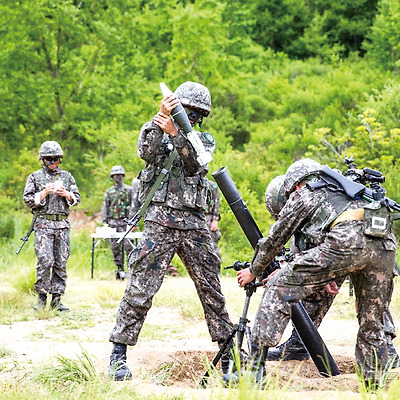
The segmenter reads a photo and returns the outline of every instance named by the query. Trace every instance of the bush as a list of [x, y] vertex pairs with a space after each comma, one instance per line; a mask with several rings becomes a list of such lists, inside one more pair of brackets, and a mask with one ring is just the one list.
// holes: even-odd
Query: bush
[[14, 238], [15, 234], [15, 225], [14, 218], [12, 215], [8, 214], [9, 215], [0, 215], [0, 238], [3, 239], [9, 239]]

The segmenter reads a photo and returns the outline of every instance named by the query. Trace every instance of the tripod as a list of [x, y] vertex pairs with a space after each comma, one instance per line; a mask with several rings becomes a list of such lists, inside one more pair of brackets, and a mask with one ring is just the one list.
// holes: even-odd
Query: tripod
[[[211, 365], [215, 368], [221, 357], [231, 348], [235, 335], [236, 337], [236, 348], [239, 349], [241, 359], [247, 359], [249, 356], [242, 348], [243, 343], [245, 336], [247, 341], [247, 346], [250, 351], [251, 347], [251, 331], [248, 325], [249, 321], [247, 318], [251, 296], [256, 292], [257, 288], [264, 285], [262, 281], [257, 282], [253, 281], [244, 286], [246, 293], [246, 297], [241, 317], [239, 319], [239, 323], [234, 325], [233, 326], [228, 336], [220, 348], [218, 352], [212, 361]], [[199, 383], [199, 387], [205, 388], [207, 384], [210, 374], [207, 370], [203, 377]], [[241, 263], [237, 261], [230, 267], [225, 267], [225, 269], [232, 268], [236, 270], [242, 269], [244, 264], [250, 264], [248, 263]], [[233, 367], [233, 360], [230, 360], [230, 366], [229, 364], [230, 371]]]

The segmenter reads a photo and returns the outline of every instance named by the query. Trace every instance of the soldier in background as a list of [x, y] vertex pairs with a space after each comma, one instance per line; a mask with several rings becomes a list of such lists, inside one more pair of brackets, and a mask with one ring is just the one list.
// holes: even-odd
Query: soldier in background
[[74, 178], [69, 172], [61, 169], [59, 165], [63, 156], [63, 151], [59, 143], [55, 141], [46, 141], [41, 146], [39, 152], [39, 160], [42, 160], [42, 168], [29, 176], [27, 180], [23, 195], [23, 199], [34, 215], [35, 251], [37, 257], [36, 278], [34, 289], [38, 296], [38, 302], [33, 309], [38, 310], [45, 308], [48, 294], [52, 295], [50, 307], [59, 311], [68, 311], [68, 308], [61, 304], [61, 297], [65, 291], [67, 279], [66, 265], [70, 254], [70, 234], [69, 207], [77, 205], [80, 201], [81, 197]]
[[[170, 116], [171, 111], [181, 102], [193, 127], [211, 112], [211, 97], [207, 87], [193, 82], [185, 82], [172, 94], [163, 98], [158, 113], [141, 128], [138, 144], [138, 154], [146, 163], [145, 169], [139, 173], [140, 184], [139, 199], [141, 205], [151, 190], [158, 175], [171, 155], [171, 151], [175, 148], [178, 154], [162, 183], [157, 189], [145, 214], [143, 236], [129, 258], [129, 267], [131, 274], [117, 314], [116, 323], [110, 335], [113, 348], [110, 359], [109, 374], [112, 379], [117, 380], [131, 379], [132, 375], [126, 363], [127, 345], [135, 345], [148, 312], [151, 307], [153, 298], [160, 288], [169, 265], [175, 253], [180, 257], [194, 283], [203, 308], [209, 332], [212, 340], [222, 344], [228, 336], [232, 325], [225, 306], [225, 299], [222, 293], [218, 273], [220, 269], [220, 260], [213, 248], [204, 213], [206, 206], [208, 184], [205, 178], [207, 166], [198, 164], [196, 152], [182, 130], [176, 126]], [[215, 145], [213, 137], [209, 134], [196, 132], [207, 151], [213, 152]], [[224, 364], [228, 367], [229, 360], [225, 357]]]
[[[125, 218], [129, 218], [133, 215], [132, 203], [133, 205], [134, 192], [131, 186], [124, 184], [123, 180], [125, 176], [125, 171], [123, 167], [119, 165], [116, 165], [111, 168], [110, 174], [110, 178], [114, 181], [114, 185], [110, 188], [106, 190], [102, 210], [102, 217], [103, 225], [107, 225], [116, 229], [117, 232], [125, 232], [127, 228], [127, 223], [125, 222]], [[124, 262], [124, 249], [128, 258], [134, 247], [128, 238], [123, 240], [123, 245], [118, 243], [118, 239], [110, 238], [109, 242], [113, 253], [114, 261], [117, 267], [116, 275], [116, 279], [125, 279]]]
[[209, 227], [212, 240], [215, 251], [221, 260], [221, 255], [218, 243], [221, 237], [221, 233], [218, 226], [218, 222], [220, 219], [220, 215], [219, 211], [220, 207], [220, 199], [218, 187], [216, 183], [207, 178], [211, 194], [210, 200], [207, 204], [205, 214], [207, 222], [208, 227]]

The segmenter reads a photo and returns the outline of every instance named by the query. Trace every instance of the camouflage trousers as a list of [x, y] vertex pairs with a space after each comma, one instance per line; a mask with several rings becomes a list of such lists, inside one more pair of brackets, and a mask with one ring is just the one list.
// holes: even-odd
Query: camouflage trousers
[[[222, 259], [221, 256], [220, 250], [218, 244], [219, 241], [221, 237], [221, 233], [219, 229], [216, 231], [211, 231], [210, 229], [210, 233], [214, 250], [220, 259]], [[205, 214], [206, 220], [209, 227], [210, 227], [211, 223], [211, 222], [213, 219], [213, 215], [211, 214]]]
[[[124, 248], [128, 259], [130, 254], [134, 247], [130, 240], [126, 239], [123, 242], [123, 244], [117, 243], [118, 239], [109, 239], [110, 246], [113, 253], [114, 261], [115, 264], [118, 268], [123, 270], [124, 264]], [[122, 220], [112, 219], [108, 221], [109, 226], [116, 229], [117, 232], [125, 232], [127, 228], [127, 224]]]
[[67, 278], [66, 266], [70, 253], [70, 229], [46, 229], [35, 229], [35, 251], [37, 259], [36, 274], [36, 281], [34, 285], [35, 292], [39, 294], [64, 294], [66, 286]]
[[117, 315], [116, 324], [110, 335], [110, 341], [130, 345], [135, 345], [147, 314], [152, 304], [152, 299], [160, 288], [169, 265], [175, 253], [180, 257], [194, 283], [198, 295], [203, 308], [206, 321], [212, 341], [222, 342], [226, 339], [232, 325], [225, 306], [225, 299], [221, 291], [221, 287], [218, 275], [220, 261], [212, 248], [210, 234], [206, 229], [190, 230], [179, 230], [166, 227], [150, 222], [146, 222], [143, 236], [138, 245], [131, 254], [129, 260], [129, 269], [131, 273]]
[[[303, 299], [302, 302], [304, 308], [316, 327], [319, 327], [323, 319], [329, 310], [336, 296], [327, 293], [324, 289], [320, 289]], [[387, 340], [390, 341], [396, 337], [396, 331], [393, 319], [389, 309], [389, 303], [385, 305], [384, 318], [384, 330]], [[340, 289], [346, 278], [347, 277], [340, 277], [334, 280]], [[390, 293], [390, 301], [393, 290], [393, 280], [392, 283]]]
[[354, 232], [356, 246], [349, 246], [341, 240], [340, 233], [331, 231], [321, 245], [296, 255], [293, 260], [282, 269], [270, 280], [265, 291], [256, 317], [252, 334], [252, 341], [262, 346], [271, 347], [278, 344], [291, 317], [291, 306], [289, 301], [298, 301], [303, 299], [330, 282], [350, 275], [353, 282], [358, 309], [359, 328], [355, 351], [357, 366], [363, 371], [366, 378], [375, 377], [375, 372], [383, 369], [388, 361], [386, 341], [383, 328], [385, 307], [389, 304], [393, 275], [393, 267], [395, 259], [395, 243], [375, 238], [369, 238], [359, 232]]

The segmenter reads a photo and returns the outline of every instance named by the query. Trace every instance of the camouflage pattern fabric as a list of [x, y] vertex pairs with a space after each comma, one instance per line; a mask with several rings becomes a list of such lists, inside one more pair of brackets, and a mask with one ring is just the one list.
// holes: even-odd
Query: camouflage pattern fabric
[[[221, 261], [222, 260], [220, 250], [218, 244], [218, 243], [221, 237], [221, 233], [219, 229], [215, 231], [211, 231], [210, 229], [210, 235], [212, 240], [212, 244], [215, 252]], [[206, 214], [207, 227], [208, 226], [209, 227], [214, 218], [212, 214]]]
[[203, 111], [205, 116], [208, 116], [211, 110], [211, 96], [208, 89], [204, 86], [196, 82], [187, 81], [180, 85], [175, 91], [176, 96], [178, 97], [182, 105], [185, 106], [194, 108], [199, 109]]
[[[334, 226], [331, 230], [327, 229], [316, 247], [301, 252], [272, 278], [268, 284], [255, 320], [252, 336], [252, 340], [259, 345], [270, 347], [277, 345], [291, 316], [291, 303], [301, 300], [330, 282], [351, 275], [358, 306], [359, 329], [356, 346], [356, 361], [359, 368], [364, 371], [364, 378], [375, 380], [388, 361], [387, 347], [383, 327], [385, 305], [389, 305], [395, 257], [396, 243], [392, 233], [386, 238], [369, 237], [363, 234], [363, 221], [344, 221]], [[321, 189], [311, 192], [306, 186], [291, 194], [277, 221], [273, 226], [268, 237], [261, 239], [250, 270], [257, 277], [295, 232], [313, 218], [313, 214], [318, 213], [327, 200], [326, 191]], [[368, 203], [358, 199], [349, 205], [349, 209], [356, 209]]]
[[[323, 319], [329, 310], [336, 296], [328, 294], [325, 289], [322, 288], [314, 292], [302, 300], [302, 304], [316, 327], [319, 327]], [[396, 336], [396, 329], [389, 308], [390, 303], [385, 305], [384, 318], [384, 330], [387, 340], [393, 340]], [[340, 290], [346, 278], [345, 276], [334, 279]], [[294, 244], [294, 240], [291, 241], [290, 251], [293, 255], [299, 253], [298, 249]], [[393, 273], [393, 277], [397, 276], [394, 268]], [[393, 280], [392, 285], [391, 293], [393, 293]], [[297, 236], [297, 232], [295, 236]]]
[[[121, 182], [116, 182], [114, 186], [106, 190], [104, 200], [103, 202], [102, 215], [103, 224], [108, 224], [111, 228], [115, 228], [117, 232], [125, 232], [127, 228], [127, 224], [123, 219], [132, 217], [132, 207], [134, 194], [132, 187]], [[113, 253], [114, 261], [119, 270], [123, 270], [124, 258], [123, 249], [125, 249], [126, 255], [128, 257], [134, 247], [128, 239], [125, 239], [123, 243], [123, 247], [117, 243], [118, 239], [109, 239], [110, 246]]]
[[194, 284], [203, 308], [209, 332], [213, 341], [221, 342], [225, 340], [229, 332], [230, 321], [225, 306], [225, 300], [222, 294], [217, 270], [215, 266], [219, 264], [219, 260], [213, 250], [208, 230], [182, 230], [167, 228], [151, 222], [147, 222], [144, 231], [144, 235], [138, 245], [131, 254], [129, 261], [129, 271], [131, 275], [118, 311], [116, 324], [110, 336], [110, 340], [115, 343], [122, 343], [130, 345], [135, 345], [153, 298], [160, 288], [169, 265], [175, 253], [181, 258]]
[[70, 254], [70, 230], [65, 228], [61, 229], [39, 228], [35, 230], [35, 252], [37, 257], [36, 276], [36, 281], [34, 285], [34, 289], [37, 294], [47, 294], [47, 293], [63, 295], [65, 291], [67, 280], [66, 264]]
[[[220, 215], [219, 211], [220, 207], [220, 199], [218, 187], [216, 183], [208, 179], [207, 180], [209, 185], [210, 191], [210, 200], [207, 202], [205, 214], [208, 228], [210, 227], [213, 220], [220, 221]], [[221, 255], [218, 243], [221, 237], [221, 233], [219, 229], [213, 232], [210, 228], [210, 233], [212, 240], [213, 246], [215, 251], [221, 260]]]
[[284, 187], [285, 175], [279, 175], [272, 179], [266, 188], [265, 195], [265, 201], [266, 207], [269, 212], [274, 219], [277, 220], [279, 214], [287, 200], [284, 194]]
[[112, 187], [106, 190], [104, 199], [103, 204], [102, 213], [102, 217], [103, 223], [108, 223], [110, 219], [117, 220], [131, 217], [131, 213], [133, 198], [133, 190], [131, 186], [127, 185], [122, 182], [118, 182]]
[[[170, 154], [168, 148], [172, 144], [180, 154], [174, 161], [169, 174], [164, 179], [162, 185], [158, 188], [153, 197], [152, 203], [166, 206], [170, 209], [175, 210], [188, 211], [194, 215], [186, 228], [182, 224], [179, 229], [196, 229], [199, 215], [203, 213], [204, 222], [204, 211], [206, 207], [208, 188], [208, 184], [205, 176], [208, 166], [200, 166], [197, 161], [197, 153], [181, 131], [174, 137], [170, 139], [155, 123], [149, 122], [142, 127], [139, 138], [138, 149], [139, 156], [146, 161], [146, 168], [139, 173], [138, 177], [140, 181], [139, 188], [139, 204], [143, 203]], [[206, 150], [211, 152], [214, 147], [214, 142], [207, 139], [209, 137], [197, 132]], [[158, 222], [152, 213], [147, 212], [145, 219]]]
[[[70, 253], [70, 241], [69, 237], [70, 221], [66, 218], [69, 214], [69, 207], [74, 206], [80, 202], [81, 198], [77, 185], [72, 175], [58, 167], [53, 171], [43, 165], [42, 169], [35, 172], [28, 177], [23, 195], [23, 200], [33, 211], [38, 210], [38, 217], [35, 222], [34, 226], [35, 240], [35, 251], [37, 258], [36, 277], [37, 279], [34, 286], [36, 293], [41, 294], [49, 293], [62, 295], [65, 290], [67, 278], [66, 266]], [[73, 200], [71, 203], [63, 197], [52, 193], [45, 198], [42, 203], [38, 203], [38, 195], [45, 187], [47, 183], [53, 182], [56, 180], [62, 180], [63, 185], [71, 194]], [[58, 221], [47, 219], [47, 215], [54, 215], [66, 217]]]
[[144, 199], [169, 154], [167, 145], [171, 143], [179, 153], [162, 185], [156, 193], [145, 215], [145, 226], [142, 239], [129, 257], [128, 267], [131, 274], [117, 314], [116, 324], [110, 335], [110, 342], [135, 345], [154, 296], [160, 288], [167, 269], [175, 253], [180, 257], [194, 283], [203, 308], [210, 335], [213, 341], [223, 342], [230, 331], [231, 322], [228, 315], [218, 276], [220, 261], [213, 249], [209, 232], [207, 228], [204, 213], [206, 202], [207, 188], [205, 178], [207, 166], [200, 166], [196, 160], [197, 156], [193, 148], [181, 131], [174, 137], [170, 139], [155, 123], [151, 122], [143, 126], [140, 133], [138, 145], [139, 156], [146, 162], [145, 168], [139, 175], [140, 183], [139, 202]]
[[132, 185], [131, 183], [133, 196], [132, 199], [132, 216], [136, 214], [139, 211], [140, 205], [138, 198], [139, 192], [139, 186], [140, 182], [138, 178], [137, 177], [132, 180]]

